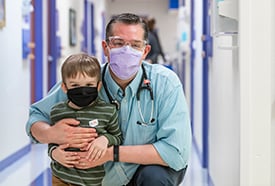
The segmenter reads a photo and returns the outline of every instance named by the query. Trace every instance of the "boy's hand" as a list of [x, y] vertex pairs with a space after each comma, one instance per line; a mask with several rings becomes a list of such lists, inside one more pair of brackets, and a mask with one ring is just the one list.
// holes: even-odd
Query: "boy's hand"
[[71, 168], [78, 164], [79, 164], [80, 157], [77, 152], [72, 152], [66, 151], [64, 150], [70, 146], [68, 144], [64, 144], [59, 146], [52, 151], [52, 157], [53, 159], [61, 164], [66, 167]]
[[87, 159], [88, 155], [87, 156], [88, 152], [77, 152], [80, 157], [79, 164], [75, 165], [76, 168], [81, 169], [86, 169], [91, 168], [102, 165], [108, 161], [112, 161], [113, 159], [113, 146], [112, 146], [108, 148], [107, 151], [104, 156], [103, 156], [99, 159], [95, 161], [90, 161]]
[[105, 155], [108, 145], [108, 140], [105, 136], [101, 136], [97, 138], [91, 142], [88, 146], [88, 150], [87, 159], [90, 161], [95, 161], [99, 159], [103, 156]]

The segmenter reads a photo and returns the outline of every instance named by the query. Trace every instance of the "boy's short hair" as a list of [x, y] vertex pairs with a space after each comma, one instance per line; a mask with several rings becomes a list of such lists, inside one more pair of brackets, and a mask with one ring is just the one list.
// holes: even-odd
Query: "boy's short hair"
[[80, 72], [83, 76], [84, 75], [91, 77], [96, 77], [100, 82], [101, 78], [101, 68], [99, 62], [96, 57], [83, 53], [78, 53], [80, 54], [75, 54], [71, 55], [67, 58], [66, 59], [62, 65], [61, 72], [62, 76], [62, 80], [64, 83], [66, 79], [69, 78], [75, 78]]

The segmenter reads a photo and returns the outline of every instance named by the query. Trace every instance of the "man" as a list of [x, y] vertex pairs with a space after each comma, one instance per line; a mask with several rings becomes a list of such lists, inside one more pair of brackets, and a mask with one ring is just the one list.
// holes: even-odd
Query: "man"
[[[108, 102], [116, 104], [119, 112], [119, 124], [122, 132], [123, 140], [123, 145], [109, 147], [105, 156], [97, 161], [88, 161], [85, 157], [86, 153], [78, 153], [82, 158], [74, 167], [84, 169], [106, 163], [105, 168], [106, 174], [102, 184], [107, 186], [122, 185], [178, 185], [183, 179], [187, 166], [191, 143], [191, 133], [188, 108], [184, 95], [183, 89], [179, 79], [174, 72], [160, 65], [153, 65], [143, 61], [150, 50], [150, 45], [146, 44], [148, 37], [148, 29], [146, 23], [138, 16], [133, 14], [126, 13], [115, 16], [107, 25], [106, 30], [106, 40], [101, 42], [104, 52], [108, 59], [108, 64], [103, 66], [102, 79], [104, 87], [100, 92], [100, 97]], [[49, 126], [49, 111], [52, 105], [57, 102], [66, 99], [66, 95], [60, 89], [57, 84], [50, 92], [48, 96], [31, 106], [29, 120], [27, 124], [27, 133], [41, 143], [46, 143], [69, 144], [74, 147], [85, 148], [89, 142], [98, 136], [94, 130], [76, 127], [72, 127], [72, 125], [79, 125], [78, 121], [71, 119], [65, 119], [57, 123], [53, 126]]]

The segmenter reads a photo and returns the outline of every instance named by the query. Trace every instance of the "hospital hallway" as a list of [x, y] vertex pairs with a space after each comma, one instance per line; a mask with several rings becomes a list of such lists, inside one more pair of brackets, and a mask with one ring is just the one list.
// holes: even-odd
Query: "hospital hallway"
[[[61, 82], [61, 69], [64, 62], [71, 54], [84, 53], [96, 57], [101, 65], [110, 62], [110, 45], [115, 43], [109, 39], [116, 38], [124, 45], [134, 45], [136, 34], [132, 38], [119, 34], [113, 33], [114, 37], [105, 33], [107, 24], [115, 15], [123, 13], [133, 13], [147, 20], [155, 21], [155, 31], [162, 48], [162, 54], [157, 55], [157, 62], [173, 71], [163, 75], [166, 79], [176, 78], [166, 83], [154, 83], [157, 79], [151, 71], [144, 70], [144, 74], [148, 73], [148, 79], [153, 90], [151, 101], [147, 103], [144, 99], [132, 102], [125, 99], [125, 104], [138, 102], [136, 105], [120, 108], [133, 108], [129, 115], [137, 112], [142, 120], [135, 119], [134, 123], [144, 120], [156, 123], [166, 133], [167, 128], [176, 133], [184, 131], [180, 129], [183, 119], [173, 122], [179, 116], [178, 112], [169, 112], [170, 108], [188, 111], [192, 133], [192, 149], [185, 178], [181, 186], [275, 186], [275, 41], [275, 0], [258, 1], [254, 0], [0, 0], [0, 105], [1, 122], [0, 129], [0, 186], [51, 186], [51, 176], [47, 146], [42, 144], [34, 144], [28, 124], [38, 121], [49, 121], [49, 113], [55, 98], [42, 103], [46, 110], [40, 108], [37, 114], [30, 110], [30, 106], [46, 97], [54, 86]], [[145, 140], [140, 143], [133, 141], [123, 144], [148, 144], [147, 137], [139, 137], [143, 133], [152, 138], [168, 139], [163, 135], [155, 134], [151, 126], [141, 131], [131, 130], [138, 140]], [[178, 144], [185, 143], [186, 134], [181, 134], [171, 140], [175, 145], [165, 147], [176, 150], [184, 156], [187, 152]], [[175, 97], [171, 102], [169, 90], [174, 93], [182, 84], [185, 100]], [[132, 121], [128, 118], [121, 118], [120, 127], [131, 126]], [[137, 40], [142, 46], [153, 45], [145, 36], [143, 40]], [[182, 162], [186, 160], [171, 157], [171, 166], [181, 165], [173, 162]], [[179, 80], [181, 84], [176, 88], [168, 88]], [[161, 92], [166, 93], [168, 98], [160, 105], [159, 100], [166, 98]], [[166, 122], [167, 127], [162, 127], [162, 117]], [[138, 91], [130, 91], [134, 95], [139, 95]], [[143, 56], [146, 62], [152, 62]], [[150, 105], [154, 105], [149, 113]], [[111, 78], [101, 78], [107, 81]], [[142, 91], [141, 96], [147, 96]], [[127, 115], [124, 111], [118, 112]], [[168, 69], [157, 66], [161, 69]]]
[[[23, 156], [17, 161], [10, 163], [9, 167], [5, 168], [4, 170], [0, 171], [0, 186], [51, 186], [51, 175], [49, 167], [50, 160], [47, 154], [47, 145], [41, 144], [34, 144], [30, 146], [30, 151]], [[185, 178], [183, 182], [180, 186], [211, 186], [208, 181], [207, 172], [201, 167], [201, 163], [199, 161], [198, 156], [195, 149], [193, 147], [192, 151], [191, 156], [189, 163], [187, 172]]]

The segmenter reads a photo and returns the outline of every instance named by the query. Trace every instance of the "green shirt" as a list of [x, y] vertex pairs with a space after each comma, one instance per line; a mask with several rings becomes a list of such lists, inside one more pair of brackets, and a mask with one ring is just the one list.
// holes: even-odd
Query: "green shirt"
[[[74, 109], [68, 106], [68, 102], [61, 102], [57, 104], [51, 109], [51, 114], [52, 126], [58, 121], [65, 118], [74, 118], [80, 121], [80, 127], [92, 127], [96, 128], [98, 135], [104, 135], [108, 140], [108, 146], [121, 144], [122, 139], [120, 130], [118, 124], [118, 115], [116, 109], [114, 105], [108, 104], [103, 101], [97, 98], [91, 106], [80, 109]], [[74, 168], [68, 168], [63, 166], [55, 161], [51, 161], [52, 174], [66, 182], [78, 185], [88, 186], [95, 185], [101, 185], [102, 179], [105, 174], [103, 166], [100, 166], [88, 169], [82, 170]], [[55, 144], [49, 144], [49, 154], [51, 154], [52, 150], [58, 146]], [[66, 149], [69, 150], [75, 150], [80, 151], [75, 148], [73, 149]]]

